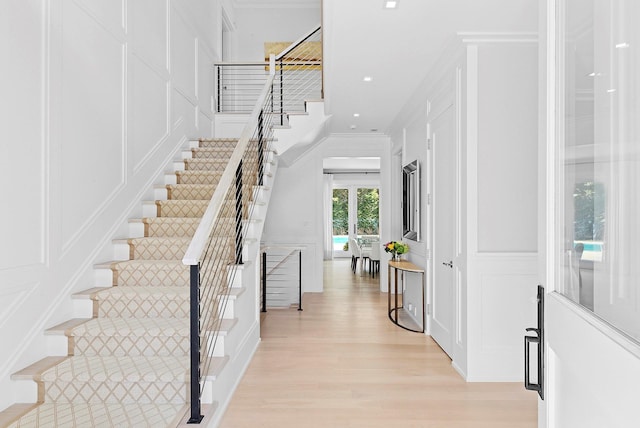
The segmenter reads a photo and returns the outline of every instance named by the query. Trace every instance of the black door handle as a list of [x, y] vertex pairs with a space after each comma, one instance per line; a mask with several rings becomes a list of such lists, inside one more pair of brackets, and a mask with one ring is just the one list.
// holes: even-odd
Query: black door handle
[[441, 263], [445, 266], [447, 266], [451, 268], [453, 268], [453, 261], [451, 261], [449, 262], [448, 263], [446, 262]]
[[[524, 353], [525, 357], [524, 384], [526, 390], [535, 390], [543, 401], [544, 399], [544, 287], [538, 286], [537, 302], [538, 324], [538, 328], [526, 328], [527, 333], [524, 337]], [[537, 344], [537, 374], [538, 378], [536, 383], [532, 383], [530, 379], [530, 345], [534, 343]], [[533, 332], [534, 336], [528, 335]]]

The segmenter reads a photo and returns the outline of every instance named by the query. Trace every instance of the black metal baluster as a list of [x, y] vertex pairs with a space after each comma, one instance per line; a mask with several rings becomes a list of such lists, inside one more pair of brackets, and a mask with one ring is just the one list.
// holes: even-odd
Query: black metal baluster
[[267, 312], [266, 306], [267, 282], [267, 254], [265, 250], [262, 254], [262, 307], [261, 311], [263, 312]]
[[258, 117], [258, 172], [258, 185], [261, 186], [263, 185], [264, 173], [264, 148], [265, 144], [264, 131], [264, 110], [261, 110]]
[[199, 326], [200, 310], [199, 286], [200, 282], [199, 273], [199, 265], [191, 265], [190, 270], [190, 361], [190, 384], [191, 414], [187, 424], [198, 424], [202, 421], [203, 417], [201, 410], [200, 389], [200, 341]]
[[298, 311], [302, 311], [302, 260], [302, 252], [303, 251], [299, 250], [299, 299], [299, 304]]
[[240, 160], [236, 173], [236, 179], [235, 188], [236, 198], [235, 203], [236, 211], [235, 215], [236, 221], [236, 233], [235, 237], [236, 249], [236, 264], [240, 265], [244, 263], [242, 258], [243, 246], [243, 202], [242, 198], [243, 194], [243, 190], [242, 186], [243, 180], [242, 176], [243, 174], [243, 161]]

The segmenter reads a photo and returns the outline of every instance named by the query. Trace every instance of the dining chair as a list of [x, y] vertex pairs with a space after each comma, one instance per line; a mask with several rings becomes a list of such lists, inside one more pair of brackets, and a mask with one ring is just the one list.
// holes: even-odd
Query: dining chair
[[380, 246], [379, 242], [372, 244], [371, 248], [371, 252], [369, 256], [369, 270], [372, 277], [375, 278], [376, 273], [379, 273], [380, 265]]

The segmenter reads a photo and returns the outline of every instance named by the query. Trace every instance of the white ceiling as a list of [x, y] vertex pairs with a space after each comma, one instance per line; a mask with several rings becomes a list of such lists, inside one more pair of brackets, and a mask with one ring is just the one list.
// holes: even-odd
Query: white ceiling
[[[386, 133], [392, 121], [442, 53], [443, 47], [456, 37], [456, 32], [536, 32], [538, 22], [538, 0], [400, 0], [396, 10], [384, 10], [382, 0], [325, 0], [323, 5], [325, 88], [325, 100], [327, 113], [331, 115], [328, 133], [371, 133], [374, 128], [380, 133]], [[374, 80], [368, 84], [363, 81], [363, 76], [371, 76]], [[355, 118], [353, 113], [359, 113], [361, 117]], [[307, 4], [311, 0], [298, 0]]]

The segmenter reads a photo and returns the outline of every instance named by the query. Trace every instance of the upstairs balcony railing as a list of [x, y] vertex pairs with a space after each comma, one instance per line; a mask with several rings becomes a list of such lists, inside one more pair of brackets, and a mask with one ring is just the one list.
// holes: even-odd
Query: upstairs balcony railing
[[234, 151], [222, 175], [205, 212], [183, 259], [183, 263], [190, 266], [190, 314], [191, 346], [190, 369], [190, 423], [195, 424], [202, 422], [202, 398], [208, 375], [213, 371], [215, 348], [224, 319], [227, 306], [236, 289], [235, 282], [242, 262], [242, 253], [247, 231], [247, 222], [251, 221], [256, 201], [264, 181], [265, 166], [273, 154], [273, 126], [284, 123], [283, 117], [292, 111], [304, 111], [304, 101], [310, 97], [321, 98], [321, 68], [316, 60], [309, 57], [305, 43], [319, 37], [320, 27], [291, 46], [279, 55], [273, 55], [268, 63], [262, 64], [263, 82], [240, 86], [235, 91], [236, 102], [245, 92], [251, 94], [237, 111], [250, 114]]
[[322, 48], [321, 28], [317, 27], [276, 55], [272, 55], [269, 62], [227, 62], [215, 64], [216, 112], [221, 113], [248, 113], [253, 107], [261, 89], [269, 75], [273, 70], [274, 80], [272, 98], [274, 112], [278, 112], [282, 121], [286, 120], [286, 114], [292, 113], [305, 112], [305, 100], [316, 100], [322, 98]]

